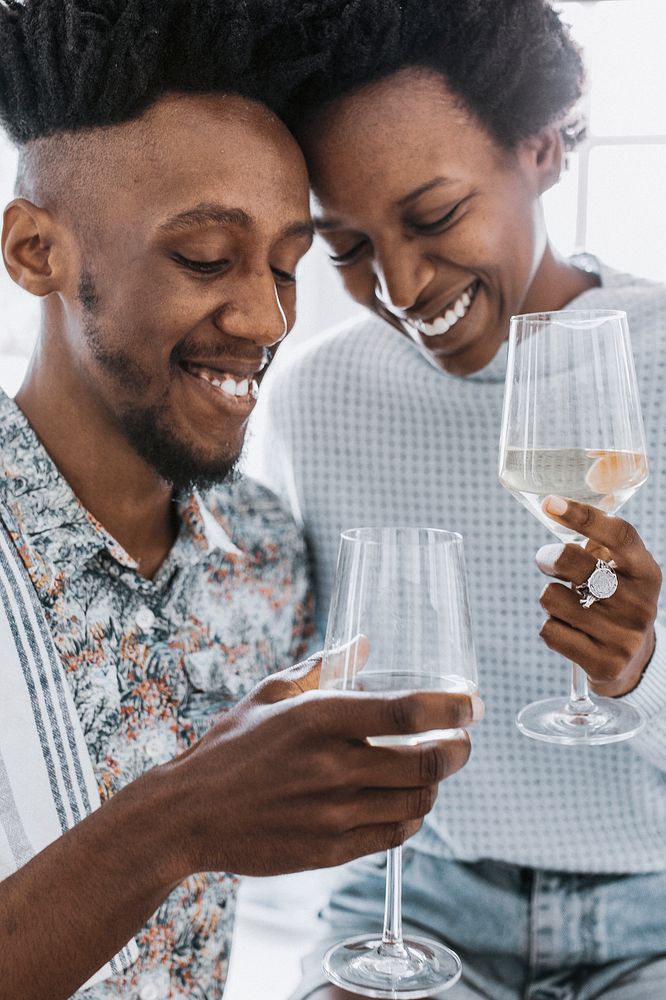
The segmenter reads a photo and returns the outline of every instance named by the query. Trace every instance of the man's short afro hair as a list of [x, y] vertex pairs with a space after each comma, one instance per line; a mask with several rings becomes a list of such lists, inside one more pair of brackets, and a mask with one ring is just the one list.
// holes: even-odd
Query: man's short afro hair
[[291, 0], [0, 0], [0, 122], [17, 145], [62, 132], [116, 124], [136, 118], [164, 92], [229, 92], [260, 100], [272, 89], [271, 66], [287, 88], [306, 78], [311, 69], [307, 57], [286, 63], [273, 56], [272, 33], [283, 21]]
[[[291, 0], [289, 18], [282, 28], [285, 34], [282, 48], [296, 58], [307, 55], [312, 71], [309, 77], [292, 88], [281, 111], [296, 132], [327, 103], [410, 66], [436, 71], [500, 145], [510, 149], [550, 124], [561, 125], [567, 147], [571, 148], [581, 135], [580, 123], [566, 118], [580, 97], [585, 76], [580, 51], [548, 0]], [[281, 93], [277, 73], [275, 94]]]

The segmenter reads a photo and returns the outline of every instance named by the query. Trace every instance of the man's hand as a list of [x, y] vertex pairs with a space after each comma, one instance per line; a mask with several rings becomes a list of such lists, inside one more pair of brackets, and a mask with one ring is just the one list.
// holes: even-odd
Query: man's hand
[[596, 601], [590, 608], [581, 607], [579, 594], [575, 590], [553, 583], [546, 586], [541, 596], [541, 604], [548, 615], [540, 634], [548, 646], [582, 667], [589, 676], [592, 688], [597, 694], [614, 697], [627, 694], [637, 686], [654, 650], [654, 625], [662, 579], [661, 571], [633, 526], [620, 518], [607, 515], [586, 504], [550, 497], [544, 503], [544, 511], [554, 520], [590, 539], [585, 549], [575, 544], [554, 544], [543, 546], [536, 555], [537, 566], [548, 575], [580, 586], [595, 570], [597, 559], [614, 560], [618, 588], [610, 598]]
[[471, 749], [468, 736], [411, 747], [372, 747], [366, 743], [366, 736], [402, 734], [467, 726], [483, 715], [479, 698], [441, 692], [420, 692], [402, 695], [316, 690], [320, 663], [316, 658], [267, 679], [216, 724], [200, 742], [176, 760], [164, 766], [173, 781], [174, 805], [180, 812], [181, 873], [222, 869], [244, 874], [264, 875], [337, 865], [358, 856], [396, 846], [416, 832], [436, 799], [439, 782], [465, 765]]
[[215, 870], [268, 874], [338, 864], [351, 858], [396, 845], [416, 831], [436, 798], [438, 782], [464, 765], [469, 753], [468, 737], [414, 747], [375, 748], [364, 742], [367, 735], [406, 733], [464, 726], [482, 714], [479, 699], [443, 693], [383, 696], [317, 691], [319, 661], [309, 661], [266, 680], [225, 716], [198, 743], [175, 760], [150, 770], [124, 788], [0, 884], [0, 997], [64, 1000], [129, 940], [179, 881], [194, 872]]

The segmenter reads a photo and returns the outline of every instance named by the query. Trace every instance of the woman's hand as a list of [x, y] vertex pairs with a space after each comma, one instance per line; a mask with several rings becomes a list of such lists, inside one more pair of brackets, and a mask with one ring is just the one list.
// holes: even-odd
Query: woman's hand
[[541, 596], [541, 603], [548, 616], [541, 629], [540, 635], [549, 647], [582, 667], [589, 676], [592, 689], [600, 695], [615, 697], [627, 694], [637, 686], [653, 654], [655, 642], [654, 625], [662, 579], [661, 570], [633, 526], [623, 519], [605, 514], [592, 506], [550, 496], [544, 503], [544, 511], [555, 521], [589, 539], [585, 549], [576, 544], [552, 544], [541, 547], [536, 556], [537, 565], [545, 574], [577, 586], [586, 582], [596, 567], [597, 559], [613, 560], [619, 586], [611, 597], [596, 601], [588, 608], [583, 607], [577, 591], [556, 583], [547, 584]]

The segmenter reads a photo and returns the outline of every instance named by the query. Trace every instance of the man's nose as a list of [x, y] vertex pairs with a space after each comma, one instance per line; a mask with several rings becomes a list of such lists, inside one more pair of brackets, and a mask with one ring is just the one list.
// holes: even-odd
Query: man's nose
[[408, 252], [395, 252], [378, 257], [375, 270], [376, 280], [376, 297], [385, 307], [393, 312], [407, 312], [415, 305], [434, 276], [435, 271], [433, 263], [426, 257]]
[[262, 347], [270, 347], [278, 343], [286, 336], [290, 325], [279, 297], [278, 291], [273, 274], [269, 271], [265, 274], [247, 275], [240, 279], [236, 294], [221, 306], [216, 316], [216, 324], [221, 331], [233, 337], [251, 340]]

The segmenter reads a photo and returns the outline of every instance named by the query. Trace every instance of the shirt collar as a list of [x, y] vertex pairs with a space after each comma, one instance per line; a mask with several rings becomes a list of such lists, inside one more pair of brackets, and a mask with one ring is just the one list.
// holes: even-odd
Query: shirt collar
[[194, 492], [178, 503], [178, 511], [182, 526], [181, 533], [186, 535], [197, 550], [208, 552], [214, 550], [218, 550], [225, 553], [240, 556], [244, 553], [236, 546], [225, 529], [208, 508], [205, 502], [198, 493]]
[[[15, 522], [10, 528], [18, 533], [23, 555], [33, 576], [50, 587], [61, 574], [72, 575], [102, 550], [106, 550], [114, 561], [128, 569], [138, 571], [138, 564], [88, 510], [80, 502], [58, 469], [17, 404], [0, 389], [0, 495]], [[181, 529], [168, 560], [179, 564], [194, 563], [213, 550], [236, 555], [242, 554], [198, 494], [194, 493], [177, 502]]]

